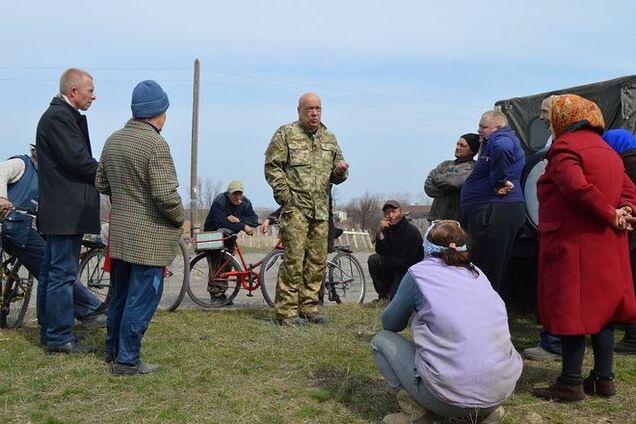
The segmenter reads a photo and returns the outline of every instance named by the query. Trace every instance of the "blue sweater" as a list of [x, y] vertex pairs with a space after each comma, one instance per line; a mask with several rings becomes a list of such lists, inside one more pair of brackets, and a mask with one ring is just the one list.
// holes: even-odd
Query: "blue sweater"
[[[482, 205], [490, 203], [512, 203], [524, 201], [520, 180], [521, 174], [525, 164], [525, 156], [519, 141], [514, 132], [507, 126], [492, 133], [483, 145], [480, 155], [472, 172], [468, 177], [462, 188], [460, 202], [462, 213], [468, 212]], [[497, 195], [495, 189], [503, 185], [505, 181], [511, 181], [515, 187], [510, 193], [504, 196]]]

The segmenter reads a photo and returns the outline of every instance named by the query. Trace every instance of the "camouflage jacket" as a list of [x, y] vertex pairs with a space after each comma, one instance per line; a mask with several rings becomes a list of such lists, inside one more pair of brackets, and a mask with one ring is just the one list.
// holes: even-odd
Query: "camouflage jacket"
[[280, 127], [275, 133], [265, 153], [265, 178], [273, 190], [275, 200], [285, 208], [296, 208], [307, 216], [319, 220], [328, 220], [330, 183], [339, 184], [347, 179], [348, 171], [342, 175], [338, 175], [334, 172], [336, 164], [344, 158], [334, 135], [322, 124], [314, 135], [305, 130], [301, 123], [297, 121]]

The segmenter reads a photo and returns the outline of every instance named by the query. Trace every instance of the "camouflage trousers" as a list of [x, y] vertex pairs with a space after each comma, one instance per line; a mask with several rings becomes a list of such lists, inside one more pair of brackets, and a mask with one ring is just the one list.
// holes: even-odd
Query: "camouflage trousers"
[[281, 235], [285, 245], [285, 250], [282, 263], [278, 275], [275, 300], [277, 319], [296, 317], [299, 313], [310, 314], [318, 311], [318, 297], [326, 267], [327, 255], [328, 220], [315, 220], [296, 210], [286, 210], [281, 216]]

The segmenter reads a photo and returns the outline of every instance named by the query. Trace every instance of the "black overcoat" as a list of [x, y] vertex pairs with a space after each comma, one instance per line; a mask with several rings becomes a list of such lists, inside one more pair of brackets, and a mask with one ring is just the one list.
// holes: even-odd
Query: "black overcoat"
[[89, 138], [86, 116], [81, 114], [61, 97], [54, 97], [38, 124], [36, 136], [36, 146], [38, 165], [39, 202], [38, 221], [38, 229], [45, 234], [54, 235], [70, 235], [88, 233], [98, 234], [100, 225], [99, 216], [99, 195], [94, 185], [98, 162], [93, 158]]

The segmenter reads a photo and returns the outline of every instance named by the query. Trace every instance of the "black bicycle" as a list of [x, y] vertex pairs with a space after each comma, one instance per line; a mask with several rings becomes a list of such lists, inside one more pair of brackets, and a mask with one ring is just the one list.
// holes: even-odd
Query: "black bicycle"
[[[21, 326], [25, 315], [27, 311], [33, 288], [35, 279], [31, 273], [22, 265], [20, 261], [2, 246], [1, 227], [0, 223], [0, 328], [16, 328]], [[32, 211], [20, 208], [14, 208], [14, 211], [32, 216]]]
[[[335, 255], [328, 259], [327, 266], [319, 296], [319, 301], [323, 303], [325, 294], [329, 301], [340, 304], [344, 302], [351, 303], [363, 303], [366, 291], [364, 274], [363, 269], [358, 260], [348, 246], [333, 247]], [[279, 270], [283, 257], [284, 249], [275, 249], [268, 254], [261, 265], [260, 274], [261, 290], [266, 301], [271, 307], [275, 306], [274, 299], [276, 291], [276, 283]]]
[[[110, 273], [103, 268], [106, 254], [106, 247], [99, 237], [85, 237], [82, 243], [85, 249], [81, 256], [78, 275], [81, 282], [85, 284], [99, 299], [106, 303], [110, 302], [111, 288]], [[163, 310], [174, 311], [180, 304], [186, 292], [190, 272], [188, 248], [184, 240], [181, 240], [178, 253], [171, 264], [165, 269], [163, 291], [158, 308]]]

